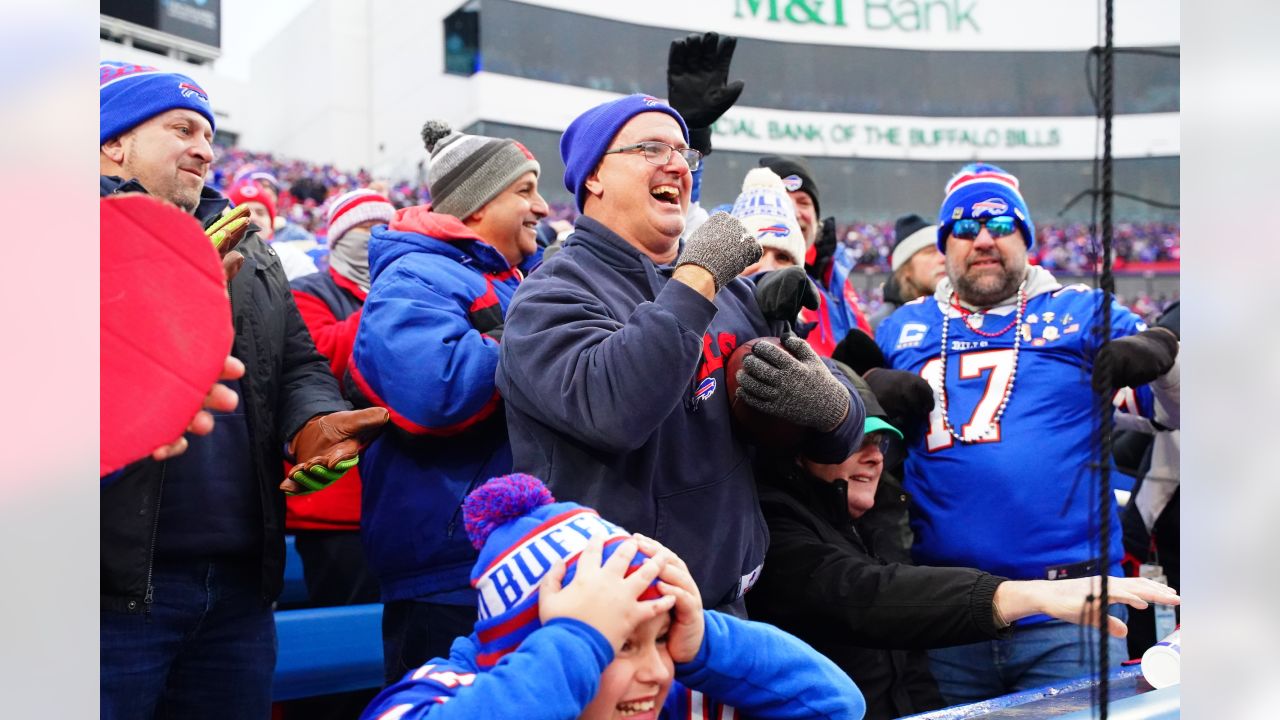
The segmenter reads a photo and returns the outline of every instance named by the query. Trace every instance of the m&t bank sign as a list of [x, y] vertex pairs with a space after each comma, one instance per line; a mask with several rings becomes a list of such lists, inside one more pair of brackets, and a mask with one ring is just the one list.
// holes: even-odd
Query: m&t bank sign
[[790, 25], [841, 27], [860, 27], [870, 31], [965, 33], [981, 33], [975, 11], [979, 0], [735, 0], [734, 19], [753, 20]]

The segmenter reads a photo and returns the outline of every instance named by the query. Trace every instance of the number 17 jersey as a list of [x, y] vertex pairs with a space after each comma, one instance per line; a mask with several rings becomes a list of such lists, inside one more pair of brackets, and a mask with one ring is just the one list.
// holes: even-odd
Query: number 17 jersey
[[[911, 432], [903, 484], [912, 497], [911, 524], [915, 537], [913, 560], [922, 565], [974, 567], [1015, 579], [1054, 578], [1068, 566], [1077, 566], [1099, 555], [1096, 476], [1098, 422], [1090, 380], [1099, 342], [1092, 333], [1100, 311], [1101, 293], [1083, 285], [1061, 286], [1056, 283], [1027, 300], [1021, 323], [1014, 327], [1016, 308], [1012, 305], [988, 310], [979, 321], [929, 295], [905, 305], [879, 325], [876, 338], [891, 367], [920, 374], [934, 387], [935, 407], [926, 425]], [[1128, 308], [1112, 303], [1111, 338], [1139, 333], [1146, 324]], [[1112, 571], [1120, 572], [1120, 526], [1112, 503]], [[942, 322], [948, 322], [944, 360]]]

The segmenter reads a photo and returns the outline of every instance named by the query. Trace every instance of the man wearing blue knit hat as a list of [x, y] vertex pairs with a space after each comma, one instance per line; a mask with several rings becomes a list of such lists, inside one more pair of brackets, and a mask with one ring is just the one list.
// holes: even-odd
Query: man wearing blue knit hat
[[[630, 95], [596, 106], [573, 120], [560, 141], [566, 185], [583, 213], [560, 251], [520, 285], [509, 309], [496, 381], [506, 407], [515, 470], [541, 476], [558, 496], [599, 508], [606, 516], [662, 542], [686, 560], [708, 606], [743, 613], [741, 598], [758, 574], [768, 538], [756, 497], [748, 444], [731, 431], [725, 365], [734, 348], [750, 339], [775, 334], [755, 302], [752, 286], [736, 276], [761, 256], [761, 246], [738, 220], [724, 213], [713, 214], [681, 245], [693, 171], [700, 167], [701, 154], [690, 147], [685, 121], [668, 104], [647, 95]], [[786, 343], [794, 355], [760, 342], [743, 367], [753, 375], [742, 400], [761, 411], [808, 429], [810, 451], [836, 463], [856, 449], [862, 426], [862, 402], [829, 372], [804, 341], [793, 338]]]
[[[1011, 579], [1051, 581], [1120, 572], [1122, 551], [1114, 505], [1109, 568], [1099, 568], [1097, 476], [1090, 482], [1089, 470], [1097, 455], [1095, 432], [1100, 394], [1150, 415], [1153, 395], [1176, 377], [1177, 337], [1161, 328], [1148, 329], [1141, 319], [1118, 303], [1112, 303], [1108, 344], [1100, 350], [1094, 330], [1101, 322], [1101, 292], [1083, 285], [1062, 286], [1047, 270], [1028, 263], [1027, 252], [1034, 240], [1034, 225], [1016, 176], [994, 165], [978, 163], [965, 166], [948, 182], [938, 218], [937, 244], [944, 254], [947, 273], [932, 295], [907, 303], [880, 324], [875, 338], [891, 367], [921, 375], [933, 387], [934, 406], [927, 416], [902, 419], [910, 441], [903, 484], [912, 497], [913, 559], [920, 565], [976, 568]], [[930, 651], [931, 668], [948, 703], [969, 702], [1073, 678], [1091, 671], [1078, 628], [1040, 614], [1016, 620], [1005, 638]], [[872, 369], [866, 377], [883, 403], [903, 406], [894, 396], [908, 387]], [[1109, 650], [1112, 668], [1127, 657], [1124, 640], [1112, 637]]]
[[[235, 247], [243, 257], [243, 272], [227, 274], [235, 336], [232, 352], [247, 368], [242, 378], [225, 382], [241, 399], [234, 413], [218, 413], [211, 433], [191, 437], [182, 455], [143, 459], [124, 467], [100, 494], [100, 685], [101, 717], [116, 720], [160, 717], [201, 718], [268, 718], [276, 650], [273, 602], [283, 583], [285, 492], [298, 493], [324, 488], [355, 464], [361, 443], [371, 440], [388, 418], [385, 408], [351, 411], [300, 317], [277, 256], [252, 231]], [[214, 118], [205, 91], [189, 77], [138, 65], [105, 61], [100, 66], [100, 195], [146, 193], [179, 206], [207, 228], [220, 218], [229, 201], [202, 182], [211, 160]], [[297, 461], [290, 478], [281, 484], [285, 450]]]

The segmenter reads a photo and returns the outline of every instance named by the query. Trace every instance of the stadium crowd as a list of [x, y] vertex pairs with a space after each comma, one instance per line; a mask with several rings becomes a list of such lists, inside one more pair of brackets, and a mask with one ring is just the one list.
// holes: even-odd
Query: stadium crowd
[[[295, 534], [310, 598], [317, 606], [382, 602], [385, 688], [282, 709], [286, 717], [732, 717], [890, 718], [1070, 680], [1092, 671], [1078, 624], [1106, 628], [1111, 666], [1133, 655], [1124, 639], [1129, 612], [1180, 602], [1174, 589], [1122, 566], [1121, 557], [1145, 564], [1158, 522], [1176, 511], [1176, 479], [1139, 460], [1132, 473], [1155, 487], [1122, 509], [1077, 480], [1091, 461], [1097, 408], [1116, 406], [1116, 424], [1142, 437], [1177, 435], [1179, 399], [1177, 306], [1154, 324], [1116, 303], [1105, 328], [1099, 291], [1054, 277], [1089, 265], [1083, 226], [1036, 227], [1016, 177], [991, 163], [967, 163], [937, 194], [937, 217], [842, 225], [821, 213], [822, 190], [801, 157], [762, 156], [726, 211], [709, 212], [696, 201], [712, 125], [736, 100], [744, 84], [727, 78], [735, 40], [705, 32], [671, 43], [667, 101], [636, 93], [580, 110], [559, 144], [572, 206], [549, 207], [539, 160], [516, 139], [470, 135], [428, 119], [422, 179], [388, 184], [369, 175], [212, 145], [216, 117], [196, 79], [125, 63], [101, 63], [100, 189], [105, 204], [142, 192], [179, 207], [208, 228], [224, 264], [240, 371], [224, 375], [182, 441], [102, 476], [101, 714], [106, 718], [267, 718], [276, 656], [273, 603], [281, 587], [284, 533]], [[1117, 247], [1133, 263], [1177, 259], [1176, 226], [1123, 224]], [[882, 305], [866, 305], [850, 277], [868, 269], [892, 273]], [[1122, 510], [1137, 535], [1115, 533], [1099, 567], [1098, 512], [1121, 522]], [[234, 240], [214, 233], [231, 214], [249, 212]], [[1107, 577], [1109, 608], [1096, 597]]]

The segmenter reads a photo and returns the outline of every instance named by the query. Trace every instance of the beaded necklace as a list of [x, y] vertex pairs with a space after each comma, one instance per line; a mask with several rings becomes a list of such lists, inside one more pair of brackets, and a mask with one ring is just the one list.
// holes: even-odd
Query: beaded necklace
[[[943, 426], [950, 435], [961, 443], [977, 442], [992, 436], [1010, 400], [1016, 377], [1022, 331], [1016, 329], [1013, 351], [1011, 374], [1000, 404], [993, 418], [979, 437], [972, 440], [967, 439], [955, 431], [949, 419], [946, 385], [947, 340], [950, 321], [949, 313], [942, 308], [943, 320], [941, 338], [940, 364], [939, 375], [941, 386], [939, 394]], [[954, 290], [949, 291], [946, 306], [958, 308], [965, 319], [967, 327], [980, 335], [987, 337], [996, 337], [1006, 332], [1011, 328], [1020, 328], [1026, 301], [1026, 279], [1018, 287], [1015, 317], [1012, 323], [998, 332], [986, 333], [979, 330], [969, 321], [970, 312], [956, 305]]]

